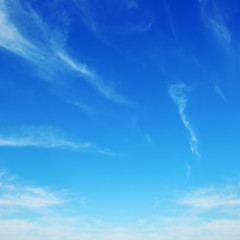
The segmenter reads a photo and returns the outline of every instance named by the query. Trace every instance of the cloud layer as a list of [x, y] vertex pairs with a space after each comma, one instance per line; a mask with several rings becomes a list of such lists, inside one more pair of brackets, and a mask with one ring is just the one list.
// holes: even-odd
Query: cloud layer
[[[240, 205], [239, 185], [231, 186], [227, 186], [220, 188], [201, 188], [185, 194], [181, 197], [176, 199], [172, 199], [173, 204], [172, 209], [177, 209], [166, 215], [156, 215], [146, 219], [136, 219], [136, 222], [130, 226], [113, 226], [100, 218], [94, 218], [84, 215], [80, 215], [81, 211], [68, 214], [70, 200], [64, 197], [63, 191], [52, 191], [48, 188], [44, 187], [36, 187], [23, 184], [15, 177], [9, 176], [6, 171], [0, 171], [0, 207], [1, 211], [0, 220], [0, 235], [3, 239], [30, 240], [38, 240], [42, 239], [51, 240], [61, 240], [65, 239], [74, 240], [109, 240], [113, 239], [120, 240], [173, 240], [177, 239], [182, 240], [190, 240], [194, 239], [199, 240], [205, 239], [210, 240], [237, 240], [240, 233], [239, 225], [240, 221], [239, 215], [237, 210]], [[205, 220], [209, 217], [204, 217], [203, 213], [213, 209], [211, 220]], [[223, 208], [225, 212], [231, 210], [231, 215], [226, 218], [220, 216]], [[20, 219], [14, 215], [20, 212], [25, 212]], [[35, 212], [38, 215], [30, 215], [25, 213]], [[196, 211], [196, 209], [201, 209], [201, 211]]]

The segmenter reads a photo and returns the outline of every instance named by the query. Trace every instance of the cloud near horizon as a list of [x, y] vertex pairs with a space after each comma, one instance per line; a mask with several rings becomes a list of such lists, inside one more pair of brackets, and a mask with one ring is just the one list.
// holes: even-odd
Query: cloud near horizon
[[[49, 240], [110, 240], [114, 239], [119, 240], [166, 240], [190, 240], [194, 239], [199, 240], [205, 239], [212, 240], [236, 240], [240, 233], [239, 225], [240, 221], [239, 217], [236, 211], [234, 217], [224, 218], [217, 214], [213, 216], [211, 220], [206, 220], [201, 212], [193, 211], [192, 207], [208, 209], [211, 208], [222, 207], [222, 208], [239, 205], [239, 195], [236, 195], [239, 190], [239, 186], [226, 186], [223, 188], [201, 188], [187, 194], [182, 198], [172, 201], [177, 210], [168, 216], [153, 216], [147, 219], [136, 219], [136, 223], [130, 227], [128, 226], [113, 226], [104, 219], [98, 218], [92, 218], [86, 215], [81, 215], [81, 211], [72, 213], [71, 208], [68, 204], [70, 200], [64, 197], [64, 191], [52, 191], [45, 187], [36, 187], [23, 184], [17, 179], [12, 177], [5, 171], [0, 171], [0, 207], [2, 211], [0, 218], [0, 236], [7, 239], [23, 240], [38, 240], [42, 239]], [[36, 212], [38, 215], [25, 215], [25, 217], [19, 218], [12, 214], [13, 210], [17, 212], [25, 211]], [[211, 195], [218, 193], [218, 197], [211, 200]], [[187, 206], [187, 209], [178, 208], [182, 204]], [[194, 202], [189, 200], [190, 198], [195, 199]], [[71, 212], [68, 216], [67, 208]], [[202, 196], [206, 198], [202, 201]], [[57, 207], [57, 215], [55, 207]], [[196, 204], [197, 201], [201, 204]]]
[[[121, 227], [110, 228], [104, 224], [100, 218], [94, 218], [81, 214], [81, 211], [72, 213], [71, 208], [71, 202], [74, 200], [66, 198], [66, 193], [73, 195], [66, 190], [56, 191], [51, 191], [49, 187], [38, 187], [27, 185], [19, 181], [18, 177], [12, 178], [7, 171], [1, 170], [0, 173], [0, 207], [1, 211], [0, 220], [0, 236], [5, 239], [28, 240], [38, 240], [42, 239], [51, 240], [59, 240], [64, 239], [75, 240], [86, 239], [90, 240], [95, 239], [111, 239], [114, 233], [118, 233], [118, 237], [114, 239], [124, 239], [130, 232], [130, 238], [133, 239], [137, 231]], [[14, 213], [19, 213], [22, 212], [26, 214], [19, 219]]]
[[213, 208], [224, 208], [226, 212], [228, 210], [229, 210], [234, 207], [239, 207], [240, 209], [240, 196], [239, 194], [240, 190], [239, 186], [227, 186], [221, 189], [217, 188], [206, 188], [198, 189], [194, 191], [189, 193], [178, 201], [180, 204], [187, 205], [194, 208], [209, 210]]
[[0, 171], [0, 208], [5, 208], [1, 210], [3, 215], [8, 212], [6, 212], [8, 208], [12, 208], [12, 210], [17, 207], [20, 211], [20, 208], [24, 208], [34, 210], [41, 208], [46, 208], [54, 205], [58, 205], [62, 204], [65, 200], [60, 196], [60, 192], [49, 191], [45, 188], [40, 187], [26, 186], [20, 184], [16, 181], [16, 177], [9, 177], [6, 171]]

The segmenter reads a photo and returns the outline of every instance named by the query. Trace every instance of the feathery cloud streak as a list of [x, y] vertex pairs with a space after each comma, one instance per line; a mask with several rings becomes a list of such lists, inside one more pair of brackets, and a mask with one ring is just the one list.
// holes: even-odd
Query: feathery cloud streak
[[74, 62], [68, 55], [62, 52], [59, 52], [58, 55], [60, 59], [64, 62], [73, 70], [78, 72], [83, 76], [85, 80], [91, 84], [101, 95], [110, 100], [116, 103], [117, 103], [121, 104], [126, 103], [130, 104], [130, 102], [128, 101], [123, 97], [114, 91], [114, 89], [104, 84], [100, 77], [99, 77], [91, 71], [87, 69], [89, 68], [84, 64]]
[[20, 34], [18, 30], [14, 25], [9, 19], [7, 13], [7, 8], [5, 4], [4, 0], [0, 0], [0, 30], [1, 28], [0, 35], [0, 46], [8, 50], [25, 58], [32, 61], [35, 59], [36, 55], [41, 55], [38, 49]]
[[190, 178], [191, 176], [191, 166], [187, 163], [189, 162], [186, 162], [187, 174], [187, 180], [186, 178], [187, 182]]
[[138, 5], [137, 1], [129, 0], [127, 0], [126, 3], [127, 8], [132, 9], [130, 8], [134, 8], [138, 9], [139, 7], [139, 3]]
[[[50, 29], [48, 25], [43, 22], [41, 18], [33, 8], [29, 5], [27, 10], [23, 8], [18, 1], [14, 2], [10, 1], [6, 4], [5, 0], [0, 0], [0, 47], [12, 52], [24, 58], [33, 63], [38, 67], [44, 66], [45, 69], [51, 69], [52, 66], [60, 68], [64, 67], [76, 72], [80, 73], [80, 77], [86, 81], [100, 94], [107, 99], [119, 104], [127, 104], [129, 103], [124, 97], [119, 94], [110, 86], [104, 83], [104, 81], [95, 73], [89, 70], [86, 64], [76, 62], [67, 54], [63, 48], [65, 36], [57, 32], [53, 29]], [[27, 20], [33, 22], [37, 29], [38, 36], [32, 37], [32, 27], [24, 26], [17, 27], [15, 23], [16, 19], [11, 18], [9, 14], [10, 9], [13, 12], [18, 12], [18, 15], [22, 15], [27, 16]], [[55, 81], [47, 79], [49, 78], [45, 75], [45, 79], [52, 83]], [[24, 36], [21, 32], [23, 31], [29, 33]], [[59, 35], [62, 37], [53, 37], [53, 35]]]
[[68, 139], [63, 132], [55, 128], [47, 126], [39, 127], [34, 127], [27, 126], [17, 129], [13, 129], [6, 133], [0, 135], [0, 147], [26, 147], [49, 148], [59, 148], [67, 150], [80, 151], [88, 152], [97, 153], [105, 155], [115, 156], [119, 154], [110, 149], [99, 146], [89, 141], [81, 143], [76, 142]]
[[220, 84], [215, 84], [215, 90], [218, 95], [224, 100], [226, 100], [226, 98], [222, 91], [222, 90], [219, 85]]
[[239, 186], [237, 187], [225, 187], [224, 189], [208, 188], [199, 189], [193, 192], [188, 194], [179, 201], [180, 204], [187, 205], [196, 208], [204, 209], [219, 208], [223, 208], [226, 210], [233, 207], [235, 208], [240, 206]]
[[59, 195], [59, 193], [49, 191], [44, 188], [39, 187], [23, 186], [22, 185], [12, 181], [6, 180], [6, 172], [2, 171], [1, 173], [2, 173], [0, 177], [0, 208], [3, 207], [22, 207], [30, 209], [45, 208], [54, 205], [58, 205], [64, 202], [64, 201]]
[[[217, 215], [213, 214], [212, 220], [207, 220], [203, 217], [198, 216], [199, 212], [190, 211], [193, 204], [187, 204], [191, 207], [186, 215], [186, 210], [179, 209], [179, 204], [186, 204], [186, 197], [176, 203], [178, 213], [174, 216], [156, 216], [136, 222], [135, 226], [130, 227], [122, 226], [111, 227], [104, 220], [98, 218], [94, 219], [86, 216], [78, 216], [66, 215], [67, 209], [63, 207], [70, 202], [64, 196], [62, 191], [52, 191], [43, 187], [34, 187], [22, 184], [18, 181], [14, 180], [5, 180], [12, 178], [7, 176], [6, 171], [0, 171], [0, 206], [1, 210], [0, 223], [0, 235], [3, 239], [28, 240], [38, 240], [42, 239], [51, 240], [61, 240], [65, 239], [74, 240], [78, 239], [91, 240], [108, 240], [112, 239], [121, 240], [151, 240], [162, 239], [173, 240], [177, 239], [182, 240], [190, 240], [194, 239], [199, 240], [205, 239], [212, 240], [237, 240], [240, 233], [239, 227], [240, 221], [238, 214], [235, 207], [235, 217], [226, 218], [222, 218]], [[187, 196], [188, 197], [210, 196], [218, 192], [219, 199], [215, 205], [224, 207], [233, 206], [239, 206], [239, 201], [231, 203], [232, 199], [238, 199], [236, 192], [240, 186], [229, 186], [222, 189], [211, 188], [205, 189], [199, 189]], [[19, 212], [27, 212], [38, 213], [35, 215], [22, 215], [21, 219], [16, 217], [12, 213], [13, 210]], [[201, 206], [194, 204], [194, 207], [203, 208], [215, 207], [212, 203]], [[59, 207], [64, 210], [60, 212]]]
[[190, 139], [189, 141], [191, 149], [191, 151], [199, 157], [200, 156], [199, 153], [197, 144], [198, 142], [196, 135], [192, 129], [191, 125], [184, 112], [187, 105], [187, 101], [186, 94], [189, 89], [189, 88], [184, 85], [186, 84], [180, 83], [178, 84], [172, 84], [169, 89], [169, 94], [174, 102], [177, 106], [178, 107], [180, 116], [182, 121], [184, 125], [188, 131], [190, 135]]
[[34, 127], [25, 127], [18, 130], [13, 131], [13, 133], [5, 135], [0, 135], [0, 146], [17, 147], [32, 147], [51, 148], [62, 147], [77, 150], [90, 148], [92, 144], [90, 142], [86, 142], [81, 144], [76, 143], [66, 139], [61, 132], [57, 130], [50, 127], [32, 128]]
[[203, 21], [205, 22], [206, 26], [210, 29], [217, 40], [225, 46], [228, 48], [231, 42], [231, 34], [226, 23], [226, 22], [222, 16], [222, 15], [217, 7], [217, 5], [215, 1], [201, 0], [202, 1], [199, 0], [200, 7]]

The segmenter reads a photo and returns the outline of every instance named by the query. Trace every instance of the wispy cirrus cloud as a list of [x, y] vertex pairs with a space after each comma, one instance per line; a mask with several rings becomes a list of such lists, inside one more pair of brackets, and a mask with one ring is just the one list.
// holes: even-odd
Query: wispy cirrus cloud
[[208, 28], [210, 29], [217, 40], [219, 42], [228, 48], [231, 43], [231, 34], [229, 29], [224, 18], [223, 17], [217, 6], [217, 3], [213, 0], [214, 1], [204, 0], [199, 0], [199, 3], [201, 11], [202, 18]]
[[145, 134], [145, 136], [147, 143], [152, 144], [152, 139], [150, 135], [149, 134]]
[[[47, 207], [51, 205], [58, 205], [60, 204], [62, 200], [57, 197], [55, 193], [49, 192], [41, 188], [37, 188], [27, 187], [23, 189], [21, 193], [15, 193], [14, 190], [15, 186], [7, 186], [8, 188], [12, 187], [13, 191], [7, 191], [9, 192], [2, 195], [4, 196], [0, 198], [0, 207], [3, 206], [21, 207], [32, 208], [38, 208]], [[3, 186], [0, 187], [3, 188]]]
[[187, 177], [186, 179], [188, 182], [191, 176], [191, 167], [187, 161], [186, 163], [187, 173]]
[[222, 90], [219, 85], [219, 84], [216, 83], [214, 87], [215, 87], [215, 90], [218, 95], [224, 100], [226, 100], [226, 98]]
[[172, 34], [177, 44], [178, 43], [179, 43], [176, 30], [173, 18], [169, 7], [166, 1], [164, 0], [163, 3], [164, 7], [166, 11], [167, 16], [168, 16], [170, 26], [172, 33]]
[[86, 149], [91, 147], [93, 143], [89, 142], [85, 142], [80, 144], [74, 142], [67, 139], [62, 132], [54, 128], [50, 127], [38, 127], [40, 128], [32, 127], [21, 127], [23, 128], [16, 129], [11, 130], [10, 133], [4, 134], [0, 134], [0, 146], [13, 147], [30, 147], [51, 148], [55, 148], [59, 147], [79, 150], [82, 149]]
[[[1, 211], [0, 220], [0, 235], [3, 239], [28, 240], [38, 240], [42, 239], [51, 240], [62, 240], [66, 239], [73, 240], [79, 239], [90, 240], [110, 240], [114, 239], [119, 240], [166, 240], [190, 240], [194, 239], [199, 240], [205, 239], [212, 240], [238, 240], [240, 232], [239, 226], [240, 222], [238, 211], [239, 201], [231, 203], [232, 199], [237, 199], [239, 195], [235, 192], [239, 190], [239, 186], [227, 186], [222, 189], [214, 188], [206, 188], [198, 189], [175, 202], [178, 211], [174, 214], [172, 210], [168, 216], [155, 215], [146, 219], [144, 218], [136, 218], [136, 222], [133, 222], [130, 227], [123, 223], [115, 226], [107, 223], [104, 219], [97, 217], [81, 216], [74, 211], [75, 216], [72, 213], [75, 208], [71, 208], [70, 201], [65, 195], [66, 191], [52, 191], [47, 187], [35, 187], [24, 184], [19, 181], [5, 179], [11, 179], [5, 171], [0, 171], [0, 207]], [[219, 216], [216, 211], [210, 218], [202, 215], [198, 216], [199, 212], [191, 212], [191, 208], [203, 208], [207, 210], [210, 208], [216, 209], [215, 205], [225, 208], [232, 207], [236, 215], [226, 218]], [[208, 204], [199, 205], [185, 200], [186, 197], [195, 197], [211, 195], [212, 194], [218, 192], [219, 198], [214, 206], [212, 202]], [[190, 208], [186, 210], [178, 207], [186, 204]], [[28, 214], [32, 212], [38, 213], [34, 215]], [[238, 195], [233, 198], [232, 194]], [[71, 214], [67, 211], [70, 210]]]
[[122, 96], [116, 92], [114, 90], [112, 87], [108, 86], [103, 82], [101, 78], [91, 71], [87, 69], [89, 68], [84, 64], [78, 63], [76, 62], [63, 52], [59, 52], [58, 55], [68, 66], [71, 69], [75, 71], [80, 73], [88, 83], [90, 83], [92, 87], [98, 91], [101, 95], [110, 100], [116, 103], [121, 104], [128, 103], [126, 104], [131, 104], [130, 101], [129, 101]]
[[[50, 70], [55, 72], [56, 78], [59, 69], [70, 69], [71, 71], [78, 72], [81, 79], [87, 82], [103, 97], [118, 104], [129, 104], [129, 101], [118, 93], [116, 91], [110, 84], [106, 84], [94, 71], [90, 70], [87, 64], [77, 62], [64, 50], [65, 40], [68, 37], [59, 32], [52, 27], [48, 26], [46, 22], [43, 22], [40, 15], [28, 4], [26, 9], [17, 1], [10, 0], [7, 5], [5, 0], [0, 0], [0, 26], [1, 30], [0, 35], [0, 47], [20, 56], [33, 63], [41, 69], [51, 69], [45, 74], [41, 73], [41, 75], [46, 80], [52, 84], [57, 84], [57, 82], [50, 79], [48, 73]], [[16, 24], [20, 17], [24, 17], [26, 24], [22, 25]], [[28, 27], [28, 22], [32, 23]], [[32, 28], [33, 24], [36, 29]], [[15, 16], [13, 19], [12, 15]]]
[[226, 46], [229, 46], [231, 42], [231, 35], [229, 30], [225, 23], [222, 21], [224, 20], [210, 19], [209, 22], [211, 25], [214, 33], [218, 40], [219, 40], [224, 43], [225, 43]]
[[145, 23], [137, 24], [133, 25], [129, 25], [127, 28], [127, 32], [138, 33], [143, 33], [148, 32], [151, 28], [153, 24], [154, 23], [153, 18], [149, 18], [149, 19], [150, 20]]
[[223, 208], [226, 210], [233, 207], [234, 208], [239, 207], [240, 209], [240, 193], [239, 195], [240, 190], [239, 186], [235, 186], [233, 187], [229, 186], [222, 189], [214, 188], [208, 188], [198, 189], [190, 193], [189, 193], [181, 199], [180, 199], [179, 203], [185, 205], [187, 205], [194, 208], [206, 209], [207, 210], [213, 208]]
[[172, 84], [169, 89], [168, 91], [170, 96], [176, 105], [177, 105], [181, 119], [185, 127], [188, 131], [190, 135], [190, 139], [189, 141], [191, 149], [191, 150], [196, 156], [200, 157], [200, 155], [198, 149], [198, 141], [195, 132], [194, 132], [190, 123], [185, 114], [185, 110], [187, 105], [187, 92], [189, 91], [189, 87], [182, 83], [178, 83], [180, 84]]
[[40, 56], [41, 58], [41, 54], [37, 48], [21, 35], [17, 28], [14, 25], [9, 19], [7, 12], [7, 8], [4, 0], [0, 0], [0, 29], [1, 27], [0, 36], [0, 46], [10, 51], [27, 59], [32, 61], [37, 57], [35, 56]]
[[134, 8], [138, 9], [139, 7], [139, 5], [137, 1], [131, 0], [126, 0], [126, 4], [127, 8], [132, 9], [130, 8]]
[[6, 176], [8, 175], [6, 171], [1, 171], [0, 180], [0, 208], [5, 207], [3, 208], [10, 207], [12, 208], [17, 207], [21, 207], [31, 209], [45, 208], [50, 206], [62, 204], [65, 200], [61, 197], [59, 192], [50, 191], [46, 189], [41, 187], [23, 186], [15, 181]]
[[72, 1], [78, 8], [81, 12], [81, 18], [84, 23], [90, 30], [96, 34], [98, 34], [98, 26], [97, 22], [94, 17], [94, 15], [91, 11], [90, 2], [85, 0], [72, 0]]
[[81, 143], [69, 139], [64, 132], [56, 128], [49, 126], [35, 127], [29, 126], [25, 126], [19, 128], [11, 129], [7, 131], [5, 129], [4, 133], [0, 133], [0, 147], [17, 147], [21, 148], [26, 147], [33, 147], [50, 149], [51, 148], [57, 148], [74, 151], [82, 151], [86, 152], [97, 153], [110, 156], [115, 156], [119, 154], [110, 149], [99, 146], [97, 144], [90, 141], [85, 141]]

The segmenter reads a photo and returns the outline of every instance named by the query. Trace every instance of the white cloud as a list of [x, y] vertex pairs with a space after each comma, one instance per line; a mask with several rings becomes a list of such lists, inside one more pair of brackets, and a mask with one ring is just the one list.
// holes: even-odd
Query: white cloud
[[71, 58], [64, 53], [60, 52], [59, 51], [58, 55], [60, 58], [61, 59], [72, 69], [80, 73], [84, 76], [94, 77], [93, 73], [92, 73], [88, 70], [87, 69], [87, 65], [79, 63], [75, 63]]
[[130, 8], [134, 8], [138, 9], [139, 8], [139, 4], [135, 1], [131, 0], [127, 0], [126, 3], [127, 8], [132, 9]]
[[151, 28], [154, 22], [152, 18], [147, 21], [149, 22], [139, 24], [131, 25], [128, 26], [127, 31], [128, 32], [132, 32], [141, 33], [148, 32]]
[[221, 89], [219, 85], [217, 84], [215, 84], [215, 90], [218, 95], [224, 100], [226, 100], [226, 98]]
[[145, 137], [147, 142], [150, 144], [152, 143], [152, 140], [149, 134], [146, 134]]
[[23, 207], [23, 208], [32, 209], [45, 208], [54, 205], [61, 205], [64, 201], [60, 196], [60, 192], [56, 192], [50, 191], [44, 188], [38, 187], [27, 186], [23, 186], [20, 184], [16, 183], [16, 178], [12, 178], [7, 176], [8, 175], [6, 171], [2, 171], [0, 179], [0, 208], [3, 208], [2, 211], [6, 212], [8, 208]]
[[232, 188], [230, 192], [228, 188], [221, 189], [211, 188], [204, 189], [200, 189], [188, 194], [182, 198], [179, 202], [180, 204], [187, 205], [191, 206], [191, 207], [204, 209], [219, 208], [219, 207], [227, 209], [228, 208], [236, 207], [240, 207], [240, 204], [239, 187]]
[[116, 92], [114, 90], [112, 87], [106, 85], [102, 80], [102, 79], [92, 72], [93, 71], [88, 70], [88, 67], [84, 64], [78, 63], [76, 62], [64, 53], [59, 51], [58, 55], [70, 68], [71, 69], [80, 73], [88, 83], [90, 83], [101, 95], [110, 100], [116, 103], [121, 104], [130, 104], [130, 102]]
[[89, 29], [96, 34], [98, 33], [97, 24], [96, 20], [94, 19], [94, 15], [92, 13], [90, 9], [90, 2], [85, 0], [72, 0], [73, 2], [77, 7], [80, 11], [82, 20]]
[[86, 104], [80, 102], [76, 100], [69, 99], [64, 97], [65, 98], [62, 98], [64, 102], [71, 104], [82, 110], [86, 112], [91, 113], [93, 112], [93, 109], [89, 106]]
[[179, 219], [177, 223], [173, 224], [172, 226], [165, 229], [163, 231], [162, 237], [158, 238], [159, 234], [155, 234], [155, 240], [159, 239], [164, 240], [172, 240], [176, 239], [183, 240], [200, 240], [204, 239], [209, 240], [223, 240], [227, 239], [232, 240], [238, 240], [240, 232], [239, 226], [240, 220], [238, 219], [234, 220], [224, 219], [220, 219], [209, 221], [204, 221], [199, 219], [198, 221], [189, 219], [186, 223], [184, 217], [183, 219]]
[[214, 33], [217, 38], [218, 39], [222, 42], [226, 44], [226, 46], [230, 46], [229, 45], [231, 41], [231, 35], [228, 28], [227, 27], [223, 22], [218, 21], [215, 19], [210, 19], [209, 21], [212, 27]]
[[186, 161], [187, 173], [187, 180], [188, 182], [191, 176], [191, 167]]
[[[237, 207], [240, 203], [229, 203], [230, 199], [237, 199], [237, 197], [231, 197], [231, 194], [235, 194], [239, 190], [239, 186], [227, 186], [222, 189], [212, 188], [206, 188], [198, 189], [188, 195], [197, 196], [206, 196], [218, 192], [222, 196], [216, 200], [219, 206], [224, 207], [232, 206], [236, 213], [234, 217], [219, 217], [218, 212], [214, 212], [210, 218], [207, 216], [200, 217], [191, 212], [187, 209], [179, 207], [179, 204], [185, 204], [183, 200], [177, 202], [177, 212], [174, 216], [173, 208], [168, 216], [153, 216], [146, 219], [136, 220], [136, 222], [127, 227], [125, 223], [114, 225], [108, 224], [101, 218], [92, 218], [88, 216], [79, 216], [75, 210], [76, 216], [66, 214], [68, 208], [72, 213], [74, 209], [69, 204], [66, 209], [64, 205], [70, 203], [63, 196], [61, 191], [50, 191], [49, 188], [28, 186], [15, 181], [6, 181], [5, 178], [9, 179], [5, 171], [0, 172], [0, 206], [1, 210], [0, 219], [0, 235], [2, 239], [29, 240], [66, 240], [110, 240], [114, 239], [119, 240], [186, 240], [200, 240], [204, 239], [209, 240], [238, 240], [240, 233], [240, 221]], [[33, 217], [28, 214], [27, 210], [39, 213]], [[211, 202], [209, 207], [216, 209]], [[11, 213], [14, 208], [14, 214]], [[18, 217], [14, 216], [16, 212]], [[192, 203], [188, 206], [192, 207]], [[203, 208], [201, 204], [200, 208]]]
[[34, 147], [49, 148], [64, 147], [72, 149], [85, 149], [91, 147], [92, 144], [90, 142], [86, 142], [79, 144], [66, 139], [63, 133], [62, 133], [58, 130], [51, 127], [42, 127], [38, 128], [30, 127], [23, 127], [21, 128], [16, 130], [12, 130], [11, 133], [6, 134], [2, 135], [0, 133], [0, 146], [19, 147]]
[[[47, 192], [42, 189], [40, 190], [45, 192], [43, 193], [45, 194], [40, 194], [35, 191], [34, 190], [33, 192], [34, 188], [26, 188], [22, 193], [18, 194], [17, 195], [8, 193], [9, 194], [4, 194], [0, 199], [0, 206], [16, 206], [30, 208], [36, 208], [47, 207], [51, 205], [56, 205], [60, 204], [60, 199], [57, 198], [54, 193]], [[39, 187], [37, 190], [40, 191]]]
[[173, 18], [169, 7], [166, 1], [163, 1], [163, 4], [165, 8], [168, 18], [169, 22], [173, 37], [174, 37], [175, 41], [179, 44], [178, 38], [177, 35], [176, 28], [174, 23], [174, 19]]
[[186, 94], [189, 90], [189, 88], [182, 83], [178, 83], [180, 84], [172, 84], [169, 89], [169, 94], [174, 102], [177, 106], [178, 107], [180, 116], [182, 121], [184, 125], [188, 131], [190, 135], [190, 139], [189, 141], [191, 149], [191, 151], [197, 155], [199, 158], [200, 154], [199, 153], [197, 144], [198, 142], [196, 135], [193, 130], [188, 119], [187, 118], [184, 111], [187, 105], [187, 99]]
[[0, 30], [1, 28], [0, 35], [0, 46], [27, 59], [33, 61], [37, 55], [41, 55], [41, 54], [37, 48], [33, 45], [26, 39], [22, 37], [18, 30], [9, 20], [6, 11], [7, 13], [6, 7], [4, 3], [4, 0], [1, 0], [0, 5]]
[[221, 43], [228, 48], [231, 43], [231, 34], [223, 17], [221, 13], [217, 7], [217, 4], [213, 2], [215, 4], [211, 4], [212, 2], [207, 0], [205, 1], [203, 0], [199, 1], [202, 17], [206, 25], [211, 31], [217, 40], [217, 41]]
[[99, 153], [104, 155], [115, 156], [120, 154], [115, 152], [108, 148], [104, 148], [93, 143], [89, 141], [87, 141], [80, 143], [70, 140], [66, 136], [63, 132], [55, 128], [47, 126], [37, 127], [26, 126], [16, 129], [12, 129], [5, 133], [0, 133], [0, 147], [27, 147], [50, 148], [61, 148], [67, 150], [81, 151], [95, 153]]
[[33, 221], [30, 221], [22, 219], [13, 219], [9, 220], [0, 220], [0, 234], [3, 239], [28, 240], [63, 240], [67, 239], [72, 240], [110, 240], [114, 239], [119, 240], [174, 240], [178, 239], [181, 240], [200, 240], [204, 239], [209, 240], [239, 240], [240, 228], [239, 230], [240, 220], [238, 219], [234, 220], [224, 219], [219, 219], [211, 221], [197, 221], [194, 219], [179, 219], [174, 221], [174, 224], [168, 227], [163, 227], [160, 225], [155, 229], [148, 230], [131, 227], [108, 227], [101, 229], [96, 228], [88, 229], [89, 228], [83, 229], [66, 225], [66, 223], [62, 225], [55, 223], [49, 225]]
[[[49, 69], [57, 73], [57, 69], [62, 69], [67, 68], [73, 71], [80, 73], [80, 77], [89, 83], [96, 91], [109, 100], [119, 104], [130, 104], [127, 100], [113, 89], [112, 86], [107, 85], [97, 74], [90, 70], [86, 64], [76, 62], [64, 51], [63, 47], [66, 36], [54, 30], [49, 28], [47, 24], [43, 22], [40, 16], [29, 5], [27, 11], [17, 1], [15, 2], [10, 1], [6, 7], [5, 0], [0, 0], [0, 47], [12, 52], [32, 62], [38, 67], [42, 69]], [[20, 31], [15, 23], [19, 20], [17, 19], [10, 18], [9, 11], [18, 13], [18, 19], [21, 15], [27, 18], [26, 22], [31, 24], [29, 25], [20, 25], [21, 31]], [[51, 83], [55, 82], [51, 79], [49, 79], [49, 74], [42, 74], [44, 78]], [[27, 33], [23, 37], [22, 31]], [[37, 32], [35, 36], [32, 32]]]

